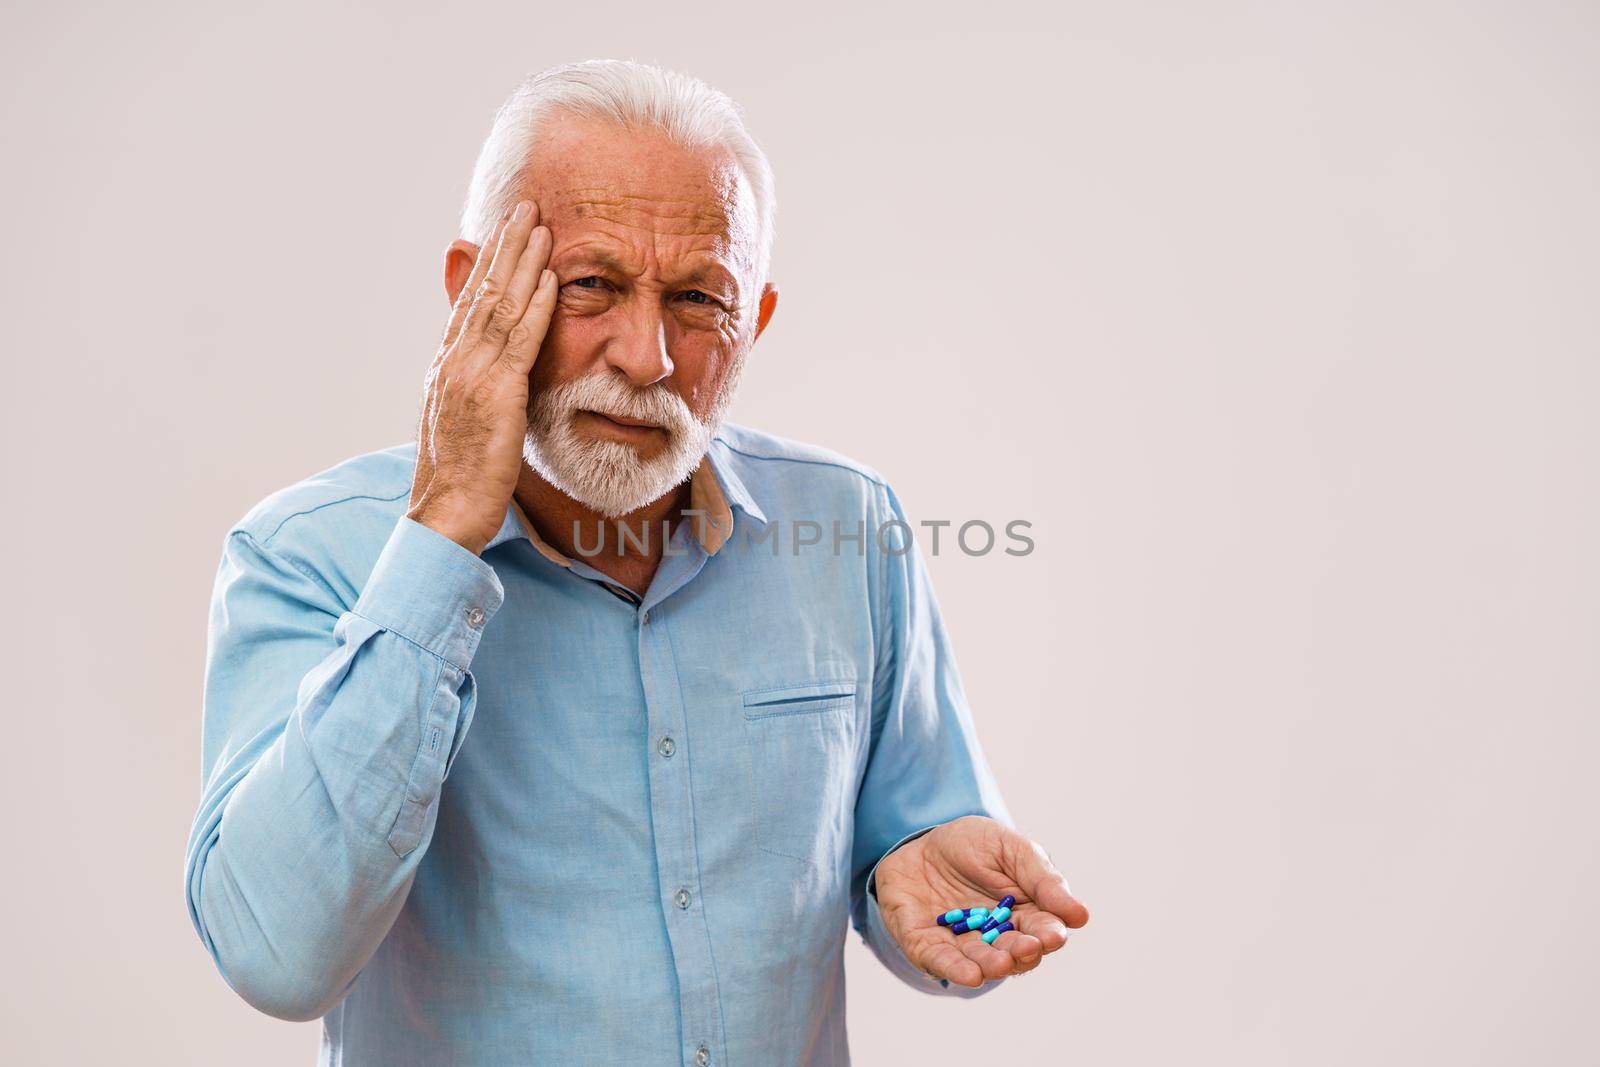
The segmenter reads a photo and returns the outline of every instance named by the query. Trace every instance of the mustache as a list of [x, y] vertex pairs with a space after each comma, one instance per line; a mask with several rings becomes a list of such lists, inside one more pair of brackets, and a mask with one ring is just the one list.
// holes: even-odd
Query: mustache
[[628, 384], [619, 374], [590, 374], [555, 385], [535, 398], [534, 406], [550, 415], [566, 419], [584, 410], [637, 423], [647, 423], [675, 433], [689, 431], [698, 421], [684, 400], [665, 385], [657, 384], [641, 389]]

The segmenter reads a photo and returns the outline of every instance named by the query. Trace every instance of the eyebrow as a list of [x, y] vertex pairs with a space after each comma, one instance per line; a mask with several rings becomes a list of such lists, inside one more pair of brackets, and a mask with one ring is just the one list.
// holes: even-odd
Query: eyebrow
[[565, 260], [570, 265], [589, 265], [606, 268], [620, 274], [630, 274], [631, 270], [611, 254], [603, 251], [590, 249], [582, 249], [563, 255], [559, 253], [552, 258], [556, 260]]

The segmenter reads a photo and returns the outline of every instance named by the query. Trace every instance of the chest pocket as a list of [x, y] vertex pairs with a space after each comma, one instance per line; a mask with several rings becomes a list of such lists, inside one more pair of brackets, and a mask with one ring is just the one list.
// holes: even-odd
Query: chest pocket
[[851, 790], [856, 719], [856, 682], [849, 678], [801, 685], [743, 691], [741, 701], [751, 760], [751, 801], [759, 849], [810, 863], [826, 870], [847, 857], [853, 823]]

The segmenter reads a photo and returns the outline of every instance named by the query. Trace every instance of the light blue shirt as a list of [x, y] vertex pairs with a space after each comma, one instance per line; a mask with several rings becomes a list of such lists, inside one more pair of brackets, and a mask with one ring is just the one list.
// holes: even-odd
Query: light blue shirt
[[595, 568], [544, 543], [515, 502], [481, 557], [405, 516], [416, 458], [414, 442], [358, 456], [265, 498], [226, 533], [210, 611], [204, 694], [203, 792], [185, 857], [191, 920], [224, 979], [251, 1005], [276, 1017], [324, 1022], [320, 1063], [351, 1067], [462, 1064], [730, 1065], [847, 1064], [843, 946], [852, 925], [886, 967], [916, 989], [949, 997], [983, 994], [939, 981], [912, 966], [885, 928], [868, 878], [890, 850], [939, 823], [973, 813], [1013, 825], [983, 756], [921, 551], [894, 493], [876, 471], [822, 449], [725, 423], [691, 484], [702, 517], [680, 521], [643, 600]]

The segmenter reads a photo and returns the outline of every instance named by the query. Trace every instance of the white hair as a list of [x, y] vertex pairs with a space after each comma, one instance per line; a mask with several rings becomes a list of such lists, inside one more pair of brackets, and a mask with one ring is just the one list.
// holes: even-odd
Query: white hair
[[631, 60], [588, 60], [551, 68], [525, 79], [497, 110], [490, 132], [478, 156], [461, 217], [460, 237], [480, 246], [519, 197], [532, 166], [531, 149], [544, 122], [556, 111], [615, 122], [621, 125], [658, 129], [674, 140], [689, 147], [720, 146], [732, 153], [749, 185], [755, 211], [754, 283], [757, 290], [766, 279], [770, 265], [775, 207], [773, 172], [765, 154], [744, 127], [742, 110], [731, 98], [694, 77]]

